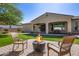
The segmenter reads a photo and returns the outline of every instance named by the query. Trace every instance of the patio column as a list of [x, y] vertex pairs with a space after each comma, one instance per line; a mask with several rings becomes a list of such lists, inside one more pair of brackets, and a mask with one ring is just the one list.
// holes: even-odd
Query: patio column
[[71, 28], [72, 24], [71, 26], [71, 21], [69, 21], [68, 24], [68, 32], [71, 32]]
[[48, 23], [46, 23], [46, 34], [48, 34]]
[[33, 29], [34, 25], [32, 24], [31, 30], [33, 31]]

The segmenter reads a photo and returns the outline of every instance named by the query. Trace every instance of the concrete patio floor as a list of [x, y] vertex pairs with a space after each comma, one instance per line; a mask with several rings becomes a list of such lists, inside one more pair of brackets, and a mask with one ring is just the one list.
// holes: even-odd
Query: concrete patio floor
[[[34, 52], [32, 42], [35, 40], [28, 40], [28, 47], [27, 49], [25, 45], [24, 53], [22, 50], [21, 52], [21, 45], [20, 48], [13, 52], [12, 51], [12, 44], [10, 45], [5, 46], [0, 48], [0, 56], [47, 56], [47, 47], [45, 45], [45, 49], [44, 53], [40, 53]], [[72, 56], [79, 56], [79, 45], [75, 44], [74, 43], [71, 49], [71, 52]], [[51, 50], [50, 51], [50, 56], [58, 56], [57, 53], [56, 53]], [[54, 44], [57, 45], [57, 42], [47, 41], [46, 42], [46, 43], [49, 42]], [[68, 54], [64, 56], [69, 56], [69, 54]]]

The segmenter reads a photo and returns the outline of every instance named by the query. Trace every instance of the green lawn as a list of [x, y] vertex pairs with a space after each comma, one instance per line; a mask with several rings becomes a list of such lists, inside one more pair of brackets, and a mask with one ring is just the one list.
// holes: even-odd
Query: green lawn
[[[12, 40], [11, 36], [7, 35], [0, 35], [0, 47], [5, 46], [11, 44], [12, 44], [13, 41]], [[45, 40], [52, 41], [59, 41], [63, 39], [62, 37], [58, 37], [48, 36], [43, 36], [44, 41]], [[20, 38], [24, 40], [31, 39], [35, 39], [36, 37], [37, 36], [28, 35], [20, 34], [19, 37]], [[79, 38], [76, 38], [75, 43], [78, 44], [79, 44]]]
[[[59, 37], [49, 36], [43, 36], [44, 41], [45, 40], [52, 41], [59, 41], [63, 39], [63, 37]], [[28, 35], [20, 35], [19, 34], [20, 38], [24, 38], [27, 39], [25, 38], [30, 39], [35, 39], [36, 36]], [[76, 38], [74, 43], [77, 44], [79, 44], [79, 38]]]
[[8, 35], [0, 35], [0, 47], [11, 44], [12, 42], [12, 40], [10, 36]]
[[[13, 43], [13, 41], [10, 35], [1, 35], [0, 33], [0, 47], [2, 47]], [[28, 39], [32, 39], [35, 38], [29, 35], [21, 35], [20, 33], [19, 38], [20, 38], [24, 40]]]
[[22, 40], [31, 39], [35, 39], [35, 37], [31, 35], [20, 34], [19, 37], [20, 38], [24, 39]]

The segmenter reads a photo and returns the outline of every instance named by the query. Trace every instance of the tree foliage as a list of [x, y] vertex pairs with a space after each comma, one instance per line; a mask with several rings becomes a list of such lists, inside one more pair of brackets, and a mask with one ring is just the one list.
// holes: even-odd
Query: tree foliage
[[6, 3], [0, 3], [0, 24], [3, 25], [15, 25], [19, 23], [20, 23], [20, 22], [22, 19], [22, 13], [16, 6], [16, 4]]

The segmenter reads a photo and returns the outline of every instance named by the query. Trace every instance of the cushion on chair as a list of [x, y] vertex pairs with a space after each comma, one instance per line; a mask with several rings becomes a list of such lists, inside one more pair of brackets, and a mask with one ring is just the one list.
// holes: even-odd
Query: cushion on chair
[[69, 50], [71, 44], [63, 44], [62, 47], [61, 51]]
[[[56, 50], [57, 52], [59, 52], [60, 48], [59, 46], [56, 45], [54, 46], [54, 45], [49, 44], [49, 46], [52, 49]], [[56, 46], [57, 46], [57, 47]]]

